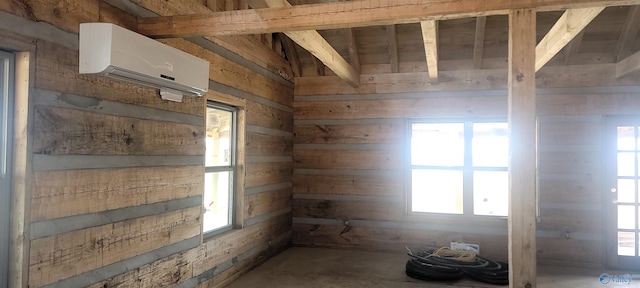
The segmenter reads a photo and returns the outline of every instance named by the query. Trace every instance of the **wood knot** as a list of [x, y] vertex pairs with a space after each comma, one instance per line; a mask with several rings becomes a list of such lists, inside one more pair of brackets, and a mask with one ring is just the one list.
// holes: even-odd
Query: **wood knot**
[[523, 81], [524, 75], [522, 73], [518, 73], [516, 76], [516, 81], [520, 82]]
[[525, 288], [530, 288], [533, 286], [529, 283], [526, 283], [525, 286]]
[[62, 14], [58, 8], [54, 8], [53, 11], [54, 16], [58, 18], [62, 18]]

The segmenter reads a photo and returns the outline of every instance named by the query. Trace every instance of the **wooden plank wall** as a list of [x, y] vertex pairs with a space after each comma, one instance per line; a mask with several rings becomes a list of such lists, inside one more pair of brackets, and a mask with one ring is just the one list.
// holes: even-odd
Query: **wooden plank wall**
[[[29, 134], [31, 171], [27, 174], [31, 188], [27, 197], [26, 242], [30, 250], [24, 266], [28, 287], [216, 287], [227, 283], [287, 247], [291, 238], [291, 221], [293, 114], [293, 84], [287, 79], [291, 72], [283, 58], [253, 38], [224, 39], [224, 46], [202, 39], [181, 40], [173, 39], [164, 42], [211, 61], [210, 91], [205, 98], [185, 97], [184, 104], [160, 100], [156, 90], [107, 78], [78, 74], [77, 27], [80, 22], [108, 21], [132, 28], [137, 18], [102, 1], [65, 1], [58, 6], [46, 1], [33, 1], [28, 5], [3, 0], [0, 4], [0, 49], [32, 51], [34, 87], [30, 96]], [[236, 105], [243, 111], [244, 165], [240, 168], [245, 183], [238, 229], [202, 240], [201, 225], [202, 194], [204, 187], [204, 112], [206, 98]], [[179, 13], [182, 8], [155, 1], [147, 9], [157, 13]], [[208, 9], [199, 1], [181, 1], [179, 5]], [[208, 45], [212, 52], [193, 43], [199, 41]], [[244, 51], [253, 51], [243, 58]]]
[[[456, 81], [431, 85], [411, 77], [393, 79], [387, 75], [363, 75], [362, 86], [356, 90], [328, 77], [297, 77], [294, 101], [294, 145], [293, 244], [301, 246], [358, 249], [405, 253], [405, 246], [419, 248], [427, 245], [446, 246], [451, 241], [479, 243], [483, 254], [502, 260], [507, 260], [507, 219], [456, 221], [441, 217], [424, 218], [405, 214], [405, 176], [403, 156], [406, 150], [406, 118], [450, 118], [507, 117], [507, 99], [506, 80], [469, 76], [478, 90], [455, 91]], [[539, 122], [539, 172], [540, 222], [537, 229], [537, 256], [540, 263], [603, 267], [605, 246], [601, 185], [602, 131], [606, 116], [636, 114], [640, 106], [637, 96], [638, 86], [627, 86], [629, 79], [617, 81], [603, 74], [597, 82], [611, 86], [576, 88], [563, 87], [560, 81], [550, 81], [553, 70], [543, 70], [539, 75], [537, 107]], [[581, 67], [562, 68], [573, 71], [581, 69], [587, 74], [599, 74], [605, 72]], [[593, 77], [578, 80], [586, 84]], [[575, 82], [569, 81], [565, 84], [570, 87]]]

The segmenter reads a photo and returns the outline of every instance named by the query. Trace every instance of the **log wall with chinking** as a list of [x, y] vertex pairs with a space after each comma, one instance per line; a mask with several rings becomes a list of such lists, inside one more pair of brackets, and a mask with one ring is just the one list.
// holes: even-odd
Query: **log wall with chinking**
[[[499, 259], [507, 260], [507, 219], [465, 219], [461, 221], [437, 215], [421, 216], [407, 213], [405, 194], [407, 190], [405, 158], [407, 135], [406, 119], [417, 118], [507, 118], [507, 100], [506, 81], [500, 77], [479, 77], [455, 76], [442, 83], [427, 83], [426, 73], [408, 73], [404, 75], [392, 74], [362, 75], [360, 87], [355, 89], [329, 77], [296, 77], [294, 108], [293, 244], [302, 246], [406, 252], [405, 247], [447, 246], [451, 240], [480, 244], [482, 254]], [[604, 71], [577, 66], [562, 67], [562, 71], [583, 72], [582, 76], [563, 83], [557, 79], [572, 76], [553, 69], [543, 69], [538, 74], [537, 108], [538, 120], [540, 222], [537, 227], [538, 259], [539, 263], [601, 267], [605, 266], [605, 205], [603, 201], [603, 130], [608, 116], [636, 114], [640, 103], [635, 96], [639, 88], [627, 79], [615, 80]], [[493, 72], [479, 70], [477, 75]], [[578, 83], [584, 88], [570, 88]]]
[[[210, 61], [210, 90], [205, 97], [185, 97], [183, 104], [161, 100], [154, 89], [101, 77], [78, 74], [78, 23], [104, 21], [135, 29], [137, 20], [135, 16], [105, 2], [95, 1], [63, 1], [57, 4], [45, 1], [31, 1], [27, 4], [4, 0], [0, 4], [0, 49], [30, 52], [32, 85], [29, 97], [29, 147], [25, 214], [25, 254], [12, 281], [34, 287], [217, 287], [229, 282], [288, 246], [291, 238], [293, 87], [289, 65], [280, 55], [253, 37], [233, 37], [183, 40], [169, 39], [163, 42]], [[240, 107], [242, 152], [239, 168], [243, 197], [239, 198], [238, 228], [223, 234], [203, 239], [201, 229], [202, 197], [204, 186], [204, 124], [205, 98]], [[159, 2], [155, 1], [138, 1], [141, 9], [155, 15], [182, 14], [209, 11], [202, 1]]]

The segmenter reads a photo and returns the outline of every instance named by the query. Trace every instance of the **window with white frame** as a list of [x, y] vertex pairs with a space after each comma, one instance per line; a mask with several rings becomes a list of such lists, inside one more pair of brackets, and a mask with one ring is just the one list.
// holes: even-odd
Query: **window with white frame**
[[506, 121], [478, 120], [457, 120], [439, 122], [423, 120], [410, 120], [409, 125], [410, 140], [409, 211], [420, 212], [454, 214], [508, 216], [508, 170], [507, 172], [509, 143], [508, 136], [508, 127]]
[[237, 108], [210, 101], [207, 103], [206, 118], [205, 183], [205, 189], [203, 199], [204, 208], [203, 225], [203, 233], [214, 234], [232, 229], [233, 225], [235, 187], [234, 183], [236, 171], [237, 123]]

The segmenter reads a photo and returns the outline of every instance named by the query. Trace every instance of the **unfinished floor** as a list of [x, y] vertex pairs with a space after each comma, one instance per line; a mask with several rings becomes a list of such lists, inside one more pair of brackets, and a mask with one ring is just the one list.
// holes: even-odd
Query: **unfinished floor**
[[[404, 272], [404, 266], [407, 259], [406, 255], [398, 254], [317, 248], [307, 248], [295, 247], [287, 250], [229, 285], [228, 288], [244, 288], [248, 287], [309, 288], [339, 287], [348, 288], [397, 287], [401, 288], [424, 287], [507, 287], [485, 284], [465, 279], [454, 283], [438, 283], [416, 280], [406, 276]], [[539, 266], [538, 271], [538, 287], [569, 287], [573, 288], [602, 287], [640, 287], [640, 278], [630, 284], [600, 283], [599, 277], [602, 273], [607, 272], [613, 275], [621, 275], [626, 272], [552, 266]]]

